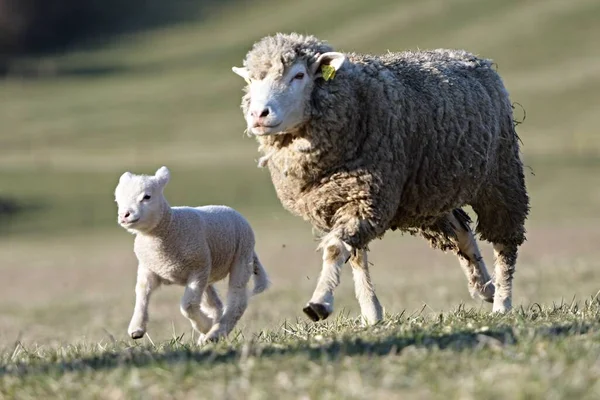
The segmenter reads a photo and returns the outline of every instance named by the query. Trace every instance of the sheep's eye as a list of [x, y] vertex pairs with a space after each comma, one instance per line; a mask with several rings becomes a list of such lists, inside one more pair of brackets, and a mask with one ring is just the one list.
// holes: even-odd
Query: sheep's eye
[[146, 194], [145, 196], [144, 194], [143, 200], [148, 200], [152, 197], [150, 195]]
[[294, 79], [300, 80], [303, 79], [304, 75], [304, 73], [300, 72], [298, 73], [294, 76]]

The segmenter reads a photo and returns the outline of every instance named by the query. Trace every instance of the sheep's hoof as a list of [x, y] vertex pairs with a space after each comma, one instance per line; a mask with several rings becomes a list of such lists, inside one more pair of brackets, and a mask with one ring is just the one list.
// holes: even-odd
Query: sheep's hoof
[[144, 330], [139, 329], [130, 333], [131, 338], [136, 340], [139, 339], [140, 339], [144, 336], [145, 332]]
[[323, 304], [313, 303], [309, 303], [303, 308], [303, 312], [314, 322], [320, 321], [321, 320], [325, 320], [331, 313], [330, 308]]
[[493, 308], [491, 312], [501, 314], [508, 313], [512, 308], [512, 303], [510, 298], [496, 298], [493, 304]]

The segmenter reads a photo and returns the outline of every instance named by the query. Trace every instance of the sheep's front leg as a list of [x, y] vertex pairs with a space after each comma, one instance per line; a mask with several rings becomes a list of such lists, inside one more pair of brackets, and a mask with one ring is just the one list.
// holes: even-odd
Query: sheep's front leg
[[323, 260], [322, 269], [317, 284], [316, 288], [311, 299], [303, 309], [304, 313], [313, 321], [325, 320], [333, 311], [334, 290], [339, 285], [341, 268], [350, 257], [349, 246], [346, 244], [334, 234], [328, 234], [322, 241], [319, 247], [323, 252]]
[[213, 324], [213, 320], [201, 310], [201, 306], [202, 298], [208, 283], [208, 277], [203, 275], [201, 276], [195, 276], [190, 278], [185, 288], [184, 294], [181, 301], [181, 305], [180, 309], [183, 316], [184, 316], [191, 322], [193, 329], [201, 334], [199, 342], [200, 344], [203, 338], [203, 337], [211, 328]]
[[143, 337], [146, 331], [148, 319], [148, 308], [150, 296], [153, 291], [160, 286], [160, 279], [152, 272], [142, 265], [138, 265], [137, 280], [135, 290], [136, 297], [133, 315], [129, 325], [128, 332], [129, 336], [134, 339], [139, 339]]
[[367, 324], [372, 325], [382, 320], [383, 315], [383, 311], [375, 292], [371, 279], [368, 266], [367, 254], [366, 250], [359, 250], [351, 257], [350, 262], [352, 268], [356, 297], [360, 305], [362, 317]]

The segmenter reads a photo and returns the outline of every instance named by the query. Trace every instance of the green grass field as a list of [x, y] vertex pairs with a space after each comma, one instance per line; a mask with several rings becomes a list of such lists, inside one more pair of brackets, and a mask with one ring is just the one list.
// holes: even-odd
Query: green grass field
[[[261, 0], [213, 5], [201, 19], [116, 38], [102, 46], [17, 61], [0, 86], [0, 399], [75, 398], [123, 399], [136, 398], [324, 398], [591, 399], [600, 397], [600, 308], [597, 296], [600, 289], [600, 112], [600, 23], [600, 2], [592, 0], [501, 1], [451, 0], [287, 2]], [[283, 211], [265, 170], [256, 168], [257, 144], [243, 135], [244, 123], [239, 107], [243, 81], [231, 72], [255, 40], [278, 31], [311, 33], [330, 41], [338, 50], [373, 52], [458, 46], [495, 60], [514, 101], [522, 105], [528, 114], [519, 128], [533, 209], [515, 277], [514, 312], [506, 316], [489, 316], [490, 306], [471, 299], [456, 258], [430, 249], [423, 239], [391, 233], [371, 246], [372, 277], [388, 316], [379, 327], [360, 328], [350, 271], [345, 270], [336, 295], [336, 313], [326, 323], [310, 324], [300, 310], [313, 291], [321, 260], [309, 225]], [[132, 311], [135, 267], [131, 236], [117, 225], [113, 191], [121, 172], [151, 173], [164, 164], [172, 170], [172, 180], [165, 192], [171, 204], [229, 204], [244, 213], [255, 227], [259, 253], [274, 283], [269, 291], [253, 299], [230, 341], [202, 348], [193, 345], [190, 325], [178, 312], [182, 288], [164, 287], [151, 299], [149, 335], [138, 343], [127, 338], [126, 329]], [[2, 199], [18, 204], [16, 214], [2, 215]], [[491, 247], [481, 244], [490, 269]]]

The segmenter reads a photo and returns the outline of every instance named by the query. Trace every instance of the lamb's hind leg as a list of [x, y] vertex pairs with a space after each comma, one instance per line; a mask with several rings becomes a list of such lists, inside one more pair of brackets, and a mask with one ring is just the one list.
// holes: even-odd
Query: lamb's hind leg
[[383, 311], [375, 292], [371, 279], [368, 266], [367, 254], [366, 250], [357, 250], [350, 260], [352, 268], [356, 297], [360, 305], [362, 317], [367, 324], [374, 324], [380, 321], [383, 316]]
[[253, 271], [253, 259], [251, 256], [249, 259], [234, 265], [230, 273], [227, 297], [224, 313], [220, 320], [215, 323], [203, 339], [203, 342], [216, 341], [227, 336], [233, 329], [246, 310], [248, 302], [248, 293], [247, 286]]
[[470, 294], [474, 298], [479, 297], [487, 302], [493, 303], [495, 289], [490, 276], [486, 267], [473, 233], [469, 225], [470, 220], [468, 216], [464, 211], [458, 209], [450, 213], [448, 218], [455, 230], [458, 250], [454, 250], [458, 257], [461, 267], [468, 281]]
[[223, 314], [223, 305], [221, 300], [216, 289], [213, 285], [208, 285], [202, 297], [201, 310], [209, 316], [212, 320], [213, 324], [220, 320]]

